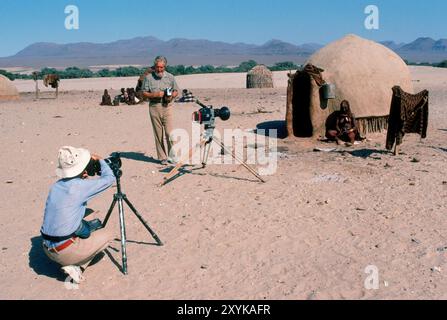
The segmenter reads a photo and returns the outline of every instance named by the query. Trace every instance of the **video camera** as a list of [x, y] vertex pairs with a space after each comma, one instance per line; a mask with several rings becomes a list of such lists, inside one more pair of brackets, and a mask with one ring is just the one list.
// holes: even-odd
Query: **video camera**
[[[109, 157], [104, 159], [104, 160], [109, 166], [113, 172], [116, 177], [120, 177], [122, 175], [122, 171], [120, 170], [122, 163], [119, 153], [114, 153]], [[95, 160], [91, 159], [86, 169], [89, 176], [101, 175], [101, 166], [98, 160]]]
[[164, 95], [162, 99], [164, 103], [168, 103], [172, 100], [172, 96], [173, 92], [174, 91], [172, 87], [167, 87], [169, 88], [164, 89]]
[[197, 122], [206, 126], [210, 126], [214, 125], [215, 117], [219, 118], [224, 121], [228, 120], [231, 114], [229, 108], [225, 106], [218, 108], [214, 108], [211, 106], [207, 106], [203, 104], [198, 100], [195, 102], [202, 107], [202, 108], [192, 114], [193, 121]]

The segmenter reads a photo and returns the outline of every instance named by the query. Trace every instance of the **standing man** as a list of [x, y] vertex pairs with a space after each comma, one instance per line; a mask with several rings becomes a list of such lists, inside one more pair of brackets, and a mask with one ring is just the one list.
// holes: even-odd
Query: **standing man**
[[[177, 84], [173, 75], [165, 71], [167, 64], [167, 59], [162, 56], [157, 56], [154, 61], [153, 71], [145, 77], [142, 88], [143, 96], [149, 99], [149, 111], [153, 128], [158, 159], [159, 159], [161, 164], [166, 165], [168, 162], [173, 163], [176, 161], [170, 153], [172, 146], [172, 140], [170, 135], [172, 131], [173, 111], [172, 101], [177, 97], [179, 89]], [[164, 137], [166, 138], [166, 142], [167, 148], [165, 148]]]

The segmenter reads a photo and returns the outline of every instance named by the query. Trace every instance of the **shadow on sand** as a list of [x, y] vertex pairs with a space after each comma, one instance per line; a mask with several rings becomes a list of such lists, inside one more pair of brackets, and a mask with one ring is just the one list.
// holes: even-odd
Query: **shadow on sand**
[[431, 148], [439, 151], [446, 152], [447, 152], [447, 148], [438, 147], [432, 146], [429, 147]]
[[365, 159], [369, 158], [378, 160], [382, 158], [375, 156], [371, 156], [374, 154], [378, 154], [387, 155], [392, 154], [391, 152], [386, 150], [370, 149], [358, 149], [360, 150], [347, 151], [349, 150], [337, 151], [339, 153], [348, 153], [355, 157], [357, 157]]
[[160, 161], [151, 157], [146, 156], [144, 153], [134, 152], [120, 152], [121, 159], [122, 158], [123, 158], [132, 160], [145, 162], [158, 164], [161, 162]]
[[[277, 138], [280, 139], [285, 139], [287, 136], [286, 128], [286, 124], [285, 121], [279, 120], [275, 120], [277, 121], [270, 121], [264, 122], [257, 124], [255, 132], [257, 134], [268, 136], [269, 136], [269, 130], [277, 130]], [[266, 131], [261, 131], [264, 130]]]
[[60, 269], [59, 265], [48, 258], [44, 252], [42, 246], [42, 236], [37, 236], [30, 239], [31, 241], [31, 248], [29, 252], [29, 265], [38, 275], [42, 275], [57, 279], [58, 280], [63, 282], [65, 280], [66, 276]]
[[[31, 243], [31, 248], [29, 252], [29, 266], [39, 275], [43, 275], [57, 280], [63, 282], [66, 280], [67, 275], [61, 270], [61, 266], [50, 259], [46, 256], [42, 247], [42, 236], [37, 236], [30, 239]], [[101, 261], [106, 254], [115, 265], [122, 271], [119, 263], [113, 257], [108, 250], [113, 250], [120, 251], [110, 246], [105, 251], [97, 254], [91, 261], [88, 266], [92, 266]], [[137, 243], [149, 245], [156, 245], [156, 243], [152, 243], [136, 242]]]

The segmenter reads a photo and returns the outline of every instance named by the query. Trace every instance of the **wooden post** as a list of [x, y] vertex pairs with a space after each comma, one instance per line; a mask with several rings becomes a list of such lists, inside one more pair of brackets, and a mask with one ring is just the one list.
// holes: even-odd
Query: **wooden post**
[[287, 97], [286, 108], [286, 121], [287, 135], [288, 137], [292, 137], [294, 136], [293, 125], [293, 88], [294, 75], [290, 74], [289, 72], [288, 77]]
[[32, 75], [35, 82], [36, 98], [37, 101], [39, 99], [39, 95], [38, 80], [38, 74], [37, 72], [33, 72]]

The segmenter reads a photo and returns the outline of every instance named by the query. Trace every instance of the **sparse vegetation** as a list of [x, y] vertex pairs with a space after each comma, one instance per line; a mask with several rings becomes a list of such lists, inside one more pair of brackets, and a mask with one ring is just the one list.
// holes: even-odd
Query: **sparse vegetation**
[[445, 60], [439, 63], [420, 62], [418, 63], [410, 62], [406, 60], [405, 59], [405, 63], [408, 65], [417, 66], [428, 66], [442, 68], [447, 68], [447, 60]]
[[[147, 68], [139, 68], [131, 66], [117, 68], [116, 70], [104, 69], [94, 72], [88, 69], [82, 69], [74, 66], [64, 69], [66, 70], [59, 70], [52, 68], [43, 68], [38, 74], [38, 78], [41, 79], [48, 74], [58, 74], [61, 79], [91, 78], [102, 77], [125, 77], [138, 76], [144, 73]], [[207, 65], [197, 67], [180, 65], [170, 66], [167, 67], [167, 71], [176, 76], [179, 75], [200, 74], [213, 73], [234, 73], [247, 72], [259, 63], [253, 60], [241, 62], [237, 67], [217, 66]], [[276, 63], [272, 66], [267, 66], [270, 71], [280, 71], [297, 70], [300, 66], [290, 61]], [[9, 80], [22, 79], [32, 79], [32, 75], [25, 74], [13, 73], [0, 69], [0, 74], [6, 76]], [[415, 63], [405, 60], [406, 65], [425, 66], [429, 66], [443, 68], [447, 68], [447, 60], [439, 63], [431, 63], [425, 62], [419, 63]]]

